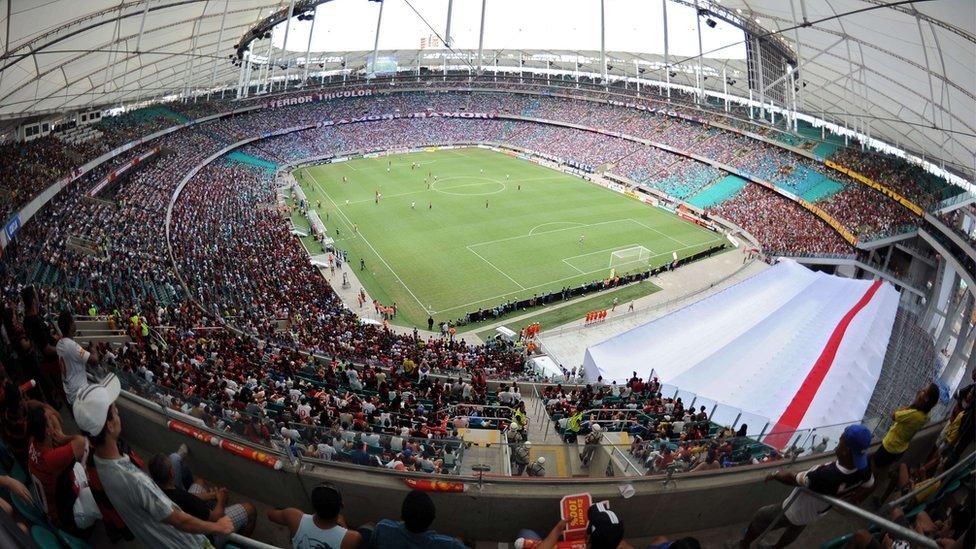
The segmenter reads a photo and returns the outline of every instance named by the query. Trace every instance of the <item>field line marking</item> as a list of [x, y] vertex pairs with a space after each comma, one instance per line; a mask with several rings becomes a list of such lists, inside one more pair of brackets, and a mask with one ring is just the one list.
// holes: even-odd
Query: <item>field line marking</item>
[[663, 236], [683, 246], [688, 246], [688, 244], [665, 233], [659, 230], [654, 228], [634, 219], [629, 219], [632, 221], [642, 226]]
[[573, 265], [565, 258], [561, 260], [567, 265], [575, 270], [579, 273], [581, 274], [585, 274], [585, 272]]
[[528, 236], [532, 236], [535, 230], [539, 228], [547, 225], [562, 224], [573, 224], [576, 226], [581, 226], [585, 227], [587, 225], [580, 222], [560, 221], [556, 221], [552, 222], [549, 222], [538, 225], [529, 230]]
[[[356, 233], [390, 271], [398, 281], [407, 291], [420, 306], [422, 310], [426, 311], [430, 314], [429, 310], [407, 285], [406, 285], [402, 279], [383, 257], [375, 249], [362, 233]], [[337, 213], [343, 217], [351, 227], [352, 224], [346, 215], [335, 202], [320, 186], [314, 175], [310, 174], [313, 181], [319, 189], [333, 205], [336, 209]]]
[[523, 290], [527, 289], [521, 284], [506, 273], [506, 272], [499, 268], [490, 261], [470, 248], [472, 247], [468, 246], [467, 245], [467, 249], [485, 262], [490, 266], [514, 283], [518, 286]]
[[589, 224], [585, 224], [581, 227], [569, 227], [561, 229], [555, 229], [541, 232], [534, 235], [525, 234], [488, 241], [481, 242], [469, 245], [472, 247], [480, 246], [524, 238], [531, 236], [535, 236], [580, 228], [597, 226], [614, 223], [618, 223], [622, 221], [633, 221], [629, 219], [618, 219], [602, 222]]

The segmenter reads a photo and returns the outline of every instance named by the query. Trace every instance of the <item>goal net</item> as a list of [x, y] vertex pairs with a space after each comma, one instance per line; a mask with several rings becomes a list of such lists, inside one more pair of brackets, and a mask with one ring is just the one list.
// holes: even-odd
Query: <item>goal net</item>
[[610, 254], [610, 259], [609, 268], [621, 268], [641, 266], [645, 265], [650, 261], [651, 255], [651, 251], [643, 246], [636, 246], [614, 251]]

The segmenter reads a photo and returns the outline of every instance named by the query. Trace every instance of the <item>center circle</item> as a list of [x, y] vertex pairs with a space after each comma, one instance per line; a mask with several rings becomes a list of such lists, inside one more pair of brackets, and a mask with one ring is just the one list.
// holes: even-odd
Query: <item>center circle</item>
[[437, 180], [432, 184], [431, 189], [444, 194], [463, 196], [475, 196], [496, 194], [504, 191], [508, 188], [505, 183], [493, 178], [477, 176], [453, 176]]

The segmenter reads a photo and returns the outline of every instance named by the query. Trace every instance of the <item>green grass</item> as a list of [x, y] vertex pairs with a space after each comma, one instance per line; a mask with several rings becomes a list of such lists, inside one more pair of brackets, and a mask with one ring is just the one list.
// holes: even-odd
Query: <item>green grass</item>
[[[649, 257], [616, 266], [618, 275], [668, 263], [674, 251], [682, 258], [725, 241], [722, 237], [678, 217], [582, 179], [514, 157], [484, 149], [468, 148], [425, 152], [356, 160], [305, 168], [294, 173], [312, 206], [316, 208], [338, 247], [349, 252], [350, 265], [371, 296], [386, 304], [398, 303], [397, 324], [424, 327], [429, 313], [437, 320], [454, 320], [472, 311], [608, 277], [612, 252], [642, 246]], [[383, 196], [377, 205], [373, 196], [376, 190]], [[365, 261], [366, 270], [360, 270], [360, 259]]]
[[[618, 300], [617, 310], [626, 310], [631, 301], [659, 291], [660, 287], [647, 280], [637, 283], [633, 283], [624, 287], [602, 292], [595, 295], [560, 308], [553, 308], [563, 302], [558, 302], [547, 306], [531, 316], [509, 323], [502, 324], [517, 332], [525, 327], [538, 322], [544, 331], [583, 318], [587, 312], [612, 309], [614, 297]], [[495, 334], [495, 328], [489, 328], [475, 333], [483, 342]], [[504, 317], [491, 321], [492, 323], [504, 320]]]

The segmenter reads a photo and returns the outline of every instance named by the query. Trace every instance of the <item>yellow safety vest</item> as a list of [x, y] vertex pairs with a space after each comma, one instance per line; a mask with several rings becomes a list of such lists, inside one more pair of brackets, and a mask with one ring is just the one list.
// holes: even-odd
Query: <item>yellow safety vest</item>
[[567, 423], [567, 428], [574, 432], [578, 432], [581, 428], [581, 424], [583, 419], [583, 414], [584, 413], [580, 412], [570, 417]]
[[519, 409], [515, 409], [513, 413], [513, 418], [514, 422], [520, 426], [524, 427], [527, 423], [527, 418], [526, 414]]
[[97, 309], [95, 306], [91, 306], [88, 310], [88, 314], [92, 317], [97, 316]]

